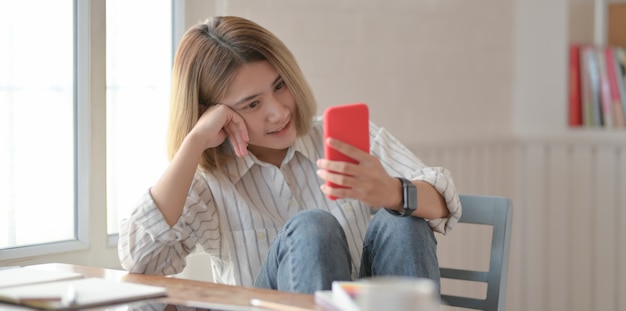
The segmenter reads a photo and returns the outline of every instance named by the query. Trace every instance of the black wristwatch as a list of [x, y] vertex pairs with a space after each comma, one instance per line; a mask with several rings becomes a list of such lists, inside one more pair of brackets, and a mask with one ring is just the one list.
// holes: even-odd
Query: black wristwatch
[[399, 212], [391, 209], [385, 209], [394, 214], [404, 217], [410, 216], [417, 208], [417, 189], [415, 185], [409, 180], [401, 177], [397, 177], [402, 183], [402, 198], [403, 198], [402, 202], [403, 212]]

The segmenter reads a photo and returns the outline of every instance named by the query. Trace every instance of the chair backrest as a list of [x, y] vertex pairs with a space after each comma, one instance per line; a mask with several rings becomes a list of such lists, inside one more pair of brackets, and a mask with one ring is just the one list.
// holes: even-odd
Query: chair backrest
[[[442, 301], [447, 305], [472, 309], [493, 311], [498, 310], [504, 310], [510, 247], [510, 242], [512, 218], [512, 202], [505, 197], [469, 195], [461, 195], [462, 215], [459, 222], [463, 223], [492, 225], [492, 235], [489, 271], [477, 271], [440, 267], [441, 279], [451, 279], [482, 282], [487, 283], [487, 291], [485, 299], [480, 299], [443, 294], [441, 296]], [[455, 231], [454, 234], [462, 234], [462, 232]]]

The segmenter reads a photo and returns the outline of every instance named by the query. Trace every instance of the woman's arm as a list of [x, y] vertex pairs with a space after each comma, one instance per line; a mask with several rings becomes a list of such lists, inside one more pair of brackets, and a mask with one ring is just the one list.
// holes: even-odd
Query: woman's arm
[[185, 264], [185, 258], [195, 247], [200, 237], [204, 239], [219, 236], [219, 230], [212, 229], [220, 227], [216, 224], [219, 220], [215, 217], [212, 193], [206, 190], [207, 184], [204, 176], [198, 173], [192, 183], [186, 207], [178, 222], [170, 228], [148, 192], [145, 193], [139, 205], [133, 210], [132, 214], [121, 222], [118, 244], [118, 253], [122, 267], [131, 272], [138, 273], [169, 275], [181, 272]]
[[[194, 249], [198, 234], [194, 229], [205, 235], [209, 232], [204, 226], [217, 227], [210, 223], [217, 220], [211, 218], [212, 213], [206, 213], [207, 209], [213, 208], [211, 192], [206, 190], [206, 186], [201, 178], [194, 180], [199, 163], [204, 150], [218, 146], [229, 136], [237, 155], [241, 156], [246, 153], [247, 131], [242, 118], [227, 106], [216, 105], [207, 110], [186, 137], [166, 170], [150, 191], [143, 196], [143, 200], [133, 211], [130, 217], [121, 221], [118, 245], [118, 252], [122, 266], [129, 271], [137, 273], [162, 274], [169, 275], [182, 271], [186, 256]], [[186, 211], [185, 204], [190, 206]], [[194, 223], [198, 225], [188, 225]]]
[[236, 154], [241, 157], [247, 153], [246, 144], [248, 136], [244, 121], [236, 112], [224, 105], [214, 105], [204, 112], [198, 122], [184, 140], [165, 172], [152, 188], [150, 192], [156, 205], [163, 215], [170, 226], [174, 225], [181, 215], [192, 180], [203, 153], [206, 149], [216, 147], [229, 137], [233, 143]]
[[[449, 211], [445, 202], [445, 201], [439, 192], [430, 184], [423, 181], [418, 180], [411, 182], [417, 187], [417, 210], [411, 214], [411, 216], [424, 218], [428, 219], [432, 219], [448, 217]], [[396, 194], [392, 204], [383, 207], [397, 211], [401, 213], [403, 212], [402, 201], [402, 182], [396, 178], [394, 178], [397, 184]], [[393, 190], [389, 193], [394, 193]]]
[[181, 146], [164, 173], [154, 186], [150, 189], [150, 193], [157, 207], [160, 211], [170, 227], [174, 226], [180, 217], [195, 173], [202, 154], [204, 150], [200, 137], [191, 134], [186, 137]]
[[[333, 148], [358, 161], [358, 165], [340, 161], [332, 161], [324, 159], [319, 159], [317, 164], [320, 169], [317, 174], [323, 179], [348, 188], [333, 188], [324, 184], [320, 187], [326, 194], [342, 198], [346, 197], [357, 199], [373, 207], [383, 207], [402, 212], [402, 181], [388, 174], [378, 158], [362, 151], [357, 148], [334, 139], [330, 139], [326, 142]], [[448, 217], [448, 208], [441, 194], [430, 184], [424, 181], [411, 181], [417, 188], [418, 207], [412, 216], [430, 219]]]
[[121, 221], [118, 244], [118, 254], [122, 267], [128, 271], [133, 273], [169, 275], [181, 272], [184, 266], [185, 258], [195, 247], [195, 240], [192, 235], [184, 232], [185, 228], [181, 226], [175, 229], [170, 227], [154, 204], [149, 193], [145, 193], [141, 204], [133, 212], [131, 216]]
[[385, 130], [370, 123], [370, 140], [372, 145], [369, 153], [334, 139], [327, 141], [333, 148], [350, 157], [357, 160], [357, 164], [319, 159], [317, 163], [319, 168], [318, 176], [323, 179], [348, 188], [332, 188], [325, 185], [321, 186], [322, 191], [328, 195], [339, 197], [357, 199], [373, 207], [385, 207], [399, 211], [402, 203], [402, 183], [395, 177], [403, 177], [412, 181], [417, 187], [418, 206], [413, 216], [427, 219], [432, 228], [438, 232], [444, 233], [457, 222], [461, 214], [461, 207], [457, 191], [450, 173], [444, 168], [427, 166], [402, 144]]

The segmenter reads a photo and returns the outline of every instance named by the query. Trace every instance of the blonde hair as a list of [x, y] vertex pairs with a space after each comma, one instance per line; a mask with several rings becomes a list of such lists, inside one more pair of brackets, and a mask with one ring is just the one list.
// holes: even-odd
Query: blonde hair
[[[170, 116], [167, 143], [169, 160], [173, 158], [187, 135], [195, 125], [204, 111], [218, 102], [224, 95], [237, 70], [244, 64], [266, 59], [278, 72], [293, 96], [297, 106], [296, 121], [296, 131], [299, 136], [309, 131], [312, 118], [316, 112], [316, 101], [295, 59], [289, 50], [276, 36], [256, 23], [240, 17], [228, 16], [211, 17], [205, 22], [194, 26], [185, 33], [178, 47], [173, 66], [170, 105]], [[225, 141], [219, 147], [206, 149], [199, 164], [200, 168], [209, 171], [217, 169], [233, 156]]]

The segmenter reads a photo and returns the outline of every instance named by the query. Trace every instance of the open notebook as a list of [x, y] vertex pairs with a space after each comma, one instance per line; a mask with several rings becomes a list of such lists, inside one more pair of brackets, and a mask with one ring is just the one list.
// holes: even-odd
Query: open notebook
[[64, 271], [56, 271], [32, 268], [28, 267], [18, 267], [16, 268], [6, 268], [0, 269], [0, 289], [6, 287], [11, 287], [30, 284], [42, 283], [54, 281], [73, 279], [83, 278], [82, 274], [76, 272]]
[[162, 297], [167, 295], [166, 289], [162, 287], [95, 278], [82, 278], [78, 279], [70, 279], [24, 285], [0, 287], [0, 301], [37, 308], [54, 310], [67, 309], [80, 309], [88, 307], [113, 304], [144, 299]]

